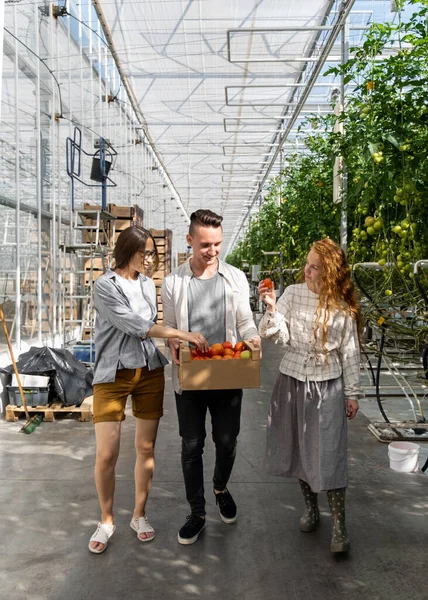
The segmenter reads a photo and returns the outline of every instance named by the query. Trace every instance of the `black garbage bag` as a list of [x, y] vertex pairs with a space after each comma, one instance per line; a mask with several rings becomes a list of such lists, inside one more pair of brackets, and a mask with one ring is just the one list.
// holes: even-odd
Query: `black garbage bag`
[[[54, 387], [55, 392], [65, 406], [80, 405], [85, 397], [92, 395], [92, 390], [93, 372], [89, 370], [68, 351], [63, 349], [55, 349], [47, 347], [31, 347], [29, 351], [21, 355], [17, 363], [18, 372], [21, 374], [50, 376]], [[0, 368], [0, 372], [7, 373], [14, 373], [13, 364], [4, 368]]]

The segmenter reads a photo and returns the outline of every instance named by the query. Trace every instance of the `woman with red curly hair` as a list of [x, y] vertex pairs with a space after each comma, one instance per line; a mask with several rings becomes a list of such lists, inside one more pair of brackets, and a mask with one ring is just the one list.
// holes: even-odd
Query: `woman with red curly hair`
[[274, 290], [266, 288], [261, 281], [258, 288], [267, 310], [260, 323], [259, 330], [262, 337], [282, 342], [285, 346], [285, 354], [280, 365], [280, 372], [273, 389], [268, 420], [266, 467], [271, 474], [299, 479], [306, 507], [300, 522], [300, 529], [305, 532], [314, 531], [319, 522], [318, 493], [326, 490], [332, 517], [332, 535], [330, 547], [332, 552], [347, 552], [350, 546], [345, 524], [345, 492], [347, 485], [347, 418], [353, 419], [358, 411], [358, 398], [362, 395], [360, 387], [360, 354], [358, 330], [360, 312], [344, 251], [335, 243], [327, 238], [314, 243], [308, 254], [304, 271], [304, 282], [288, 287], [277, 302]]

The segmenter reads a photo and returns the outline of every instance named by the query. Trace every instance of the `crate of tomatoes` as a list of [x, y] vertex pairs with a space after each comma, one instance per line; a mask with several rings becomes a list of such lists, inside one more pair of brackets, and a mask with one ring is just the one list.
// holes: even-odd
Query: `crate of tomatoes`
[[207, 354], [202, 354], [182, 342], [180, 346], [180, 354], [179, 377], [180, 385], [183, 390], [237, 389], [260, 388], [260, 350], [249, 341], [238, 342], [233, 346], [231, 342], [226, 341], [221, 344], [212, 344]]

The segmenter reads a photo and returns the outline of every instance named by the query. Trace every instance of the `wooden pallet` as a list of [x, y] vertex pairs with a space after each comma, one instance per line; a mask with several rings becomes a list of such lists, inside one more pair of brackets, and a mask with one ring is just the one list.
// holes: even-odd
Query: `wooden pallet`
[[[393, 422], [389, 423], [383, 422], [373, 422], [368, 425], [368, 429], [378, 441], [385, 443], [389, 443], [393, 441], [397, 441], [428, 442], [428, 437], [422, 437], [415, 434], [413, 435], [406, 434], [405, 430], [413, 429], [426, 430], [428, 429], [428, 423], [402, 422]], [[391, 435], [385, 435], [385, 429], [395, 430], [402, 430], [398, 436], [393, 430]]]
[[[32, 416], [35, 413], [39, 413], [43, 414], [43, 420], [49, 422], [55, 421], [55, 415], [61, 414], [64, 415], [78, 415], [81, 422], [85, 422], [91, 420], [93, 396], [85, 398], [80, 407], [72, 406], [64, 406], [59, 402], [54, 402], [46, 406], [28, 407], [28, 411]], [[6, 407], [6, 421], [10, 422], [14, 422], [18, 420], [20, 416], [25, 415], [25, 411], [22, 406], [8, 405]]]

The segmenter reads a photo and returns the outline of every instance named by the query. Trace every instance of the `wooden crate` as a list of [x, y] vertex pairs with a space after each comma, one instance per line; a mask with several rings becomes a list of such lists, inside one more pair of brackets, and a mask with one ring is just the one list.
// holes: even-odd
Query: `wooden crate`
[[[84, 269], [89, 271], [91, 267], [91, 260], [92, 262], [92, 266], [93, 270], [103, 270], [104, 266], [103, 263], [103, 259], [100, 257], [94, 257], [91, 259], [89, 258], [84, 260]], [[107, 268], [108, 268], [108, 259], [105, 259], [105, 263]]]
[[186, 253], [177, 253], [177, 266], [179, 266], [183, 264], [190, 258], [192, 254], [190, 253], [184, 252]]
[[[100, 270], [93, 270], [92, 273], [92, 282], [94, 282], [99, 277], [104, 274], [104, 271]], [[84, 275], [84, 282], [85, 286], [88, 286], [90, 282], [90, 278], [91, 276], [90, 271], [87, 271]]]
[[[107, 204], [107, 212], [116, 217], [115, 222], [115, 236], [112, 240], [112, 231], [113, 233], [112, 221], [105, 222], [105, 227], [107, 234], [100, 228], [99, 240], [101, 244], [114, 245], [121, 231], [132, 225], [143, 227], [143, 211], [138, 205], [128, 206], [118, 206], [114, 204]], [[95, 232], [89, 231], [84, 231], [84, 239], [85, 243], [95, 243]], [[97, 205], [91, 205], [85, 202], [84, 207], [85, 210], [101, 210], [101, 206]], [[85, 224], [92, 225], [96, 224], [96, 220], [88, 217], [85, 217]]]
[[138, 205], [128, 206], [118, 206], [114, 204], [108, 204], [109, 212], [113, 215], [117, 217], [117, 219], [126, 219], [134, 222], [134, 224], [142, 227], [144, 220], [144, 212]]
[[[95, 244], [96, 240], [96, 230], [83, 230], [83, 240], [85, 244]], [[105, 231], [101, 229], [99, 231], [99, 237], [98, 242], [102, 245], [109, 245], [110, 239], [109, 229], [107, 227]], [[90, 222], [90, 219], [85, 219], [85, 224], [89, 225], [96, 224]]]
[[251, 352], [251, 358], [247, 359], [217, 360], [192, 360], [189, 346], [182, 342], [180, 345], [180, 356], [179, 375], [180, 387], [184, 390], [236, 389], [260, 388], [260, 349], [255, 346], [249, 341], [244, 341], [245, 345]]

